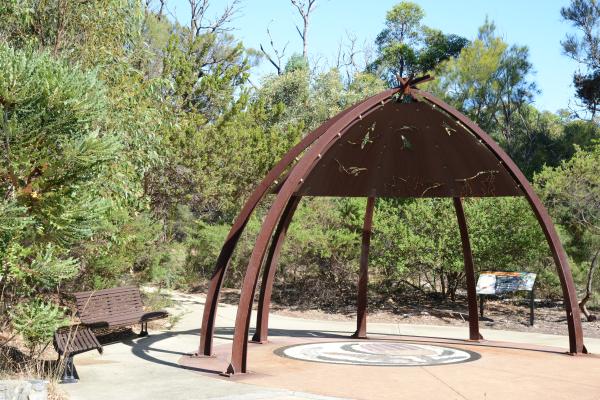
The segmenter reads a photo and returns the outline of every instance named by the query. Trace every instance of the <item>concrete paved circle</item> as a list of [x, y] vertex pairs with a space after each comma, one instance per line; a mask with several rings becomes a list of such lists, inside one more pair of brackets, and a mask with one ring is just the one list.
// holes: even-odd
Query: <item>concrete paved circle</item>
[[294, 345], [281, 348], [275, 350], [276, 355], [299, 360], [324, 363], [357, 365], [366, 366], [422, 366], [445, 365], [473, 361], [480, 358], [479, 353], [449, 347], [424, 344], [360, 340], [360, 341], [326, 342]]

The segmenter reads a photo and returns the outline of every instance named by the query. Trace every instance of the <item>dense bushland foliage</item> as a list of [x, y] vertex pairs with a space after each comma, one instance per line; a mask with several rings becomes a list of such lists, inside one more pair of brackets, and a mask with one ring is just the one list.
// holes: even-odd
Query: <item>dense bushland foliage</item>
[[[32, 348], [48, 339], [47, 333], [63, 321], [63, 293], [74, 290], [106, 287], [132, 281], [186, 289], [202, 284], [211, 271], [230, 224], [254, 186], [292, 145], [323, 121], [369, 95], [395, 84], [396, 75], [431, 72], [438, 78], [426, 87], [458, 108], [491, 133], [535, 184], [560, 227], [584, 303], [598, 290], [592, 279], [598, 261], [598, 163], [600, 131], [595, 116], [595, 99], [577, 91], [587, 109], [556, 114], [536, 109], [532, 102], [537, 92], [526, 47], [508, 44], [496, 34], [494, 23], [486, 20], [472, 41], [422, 25], [424, 11], [415, 3], [401, 2], [388, 12], [372, 58], [352, 47], [336, 66], [311, 65], [306, 57], [295, 55], [259, 83], [250, 81], [252, 68], [262, 58], [228, 31], [232, 11], [229, 7], [215, 20], [208, 20], [206, 10], [196, 9], [185, 26], [166, 17], [161, 3], [128, 0], [48, 1], [10, 0], [0, 4], [0, 300], [2, 330], [10, 326], [22, 333]], [[377, 199], [371, 260], [373, 300], [379, 302], [415, 291], [455, 302], [465, 287], [458, 225], [451, 202], [447, 199], [401, 200]], [[300, 204], [282, 254], [274, 297], [283, 302], [337, 308], [353, 303], [357, 274], [364, 199], [304, 199]], [[555, 296], [561, 292], [545, 240], [524, 199], [469, 199], [465, 204], [477, 270], [525, 270], [538, 272], [542, 295]], [[261, 204], [237, 248], [225, 285], [238, 286], [266, 208]], [[585, 59], [593, 75], [598, 56], [585, 40], [570, 36], [564, 45], [571, 56]], [[587, 29], [591, 20], [581, 17], [595, 2], [574, 0], [563, 16]], [[361, 65], [357, 60], [358, 52], [366, 56]]]

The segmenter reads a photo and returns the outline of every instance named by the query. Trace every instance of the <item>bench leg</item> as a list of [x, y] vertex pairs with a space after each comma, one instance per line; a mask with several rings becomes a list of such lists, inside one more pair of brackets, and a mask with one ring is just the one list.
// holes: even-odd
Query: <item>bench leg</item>
[[139, 336], [139, 337], [143, 337], [148, 336], [148, 333], [147, 322], [142, 322], [141, 325], [141, 330]]
[[65, 359], [64, 371], [62, 376], [61, 383], [74, 383], [78, 382], [79, 378], [77, 371], [74, 364], [73, 356], [66, 356]]

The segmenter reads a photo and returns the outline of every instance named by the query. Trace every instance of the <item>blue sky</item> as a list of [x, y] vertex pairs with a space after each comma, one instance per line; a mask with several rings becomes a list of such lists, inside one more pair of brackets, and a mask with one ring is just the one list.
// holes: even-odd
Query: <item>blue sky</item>
[[[572, 99], [572, 74], [578, 67], [576, 63], [561, 54], [560, 42], [571, 29], [569, 24], [561, 20], [560, 8], [568, 4], [570, 0], [413, 0], [423, 8], [426, 14], [424, 21], [425, 25], [472, 39], [487, 16], [497, 24], [498, 33], [509, 43], [529, 46], [530, 58], [535, 70], [533, 77], [542, 92], [535, 98], [535, 104], [542, 109], [552, 111], [567, 107]], [[393, 0], [317, 0], [317, 7], [312, 17], [309, 35], [309, 58], [323, 63], [334, 58], [340, 41], [350, 32], [358, 38], [359, 43], [366, 40], [372, 42], [383, 27], [386, 11], [399, 1]], [[279, 48], [289, 42], [287, 55], [302, 51], [302, 43], [294, 27], [301, 22], [288, 0], [242, 0], [242, 8], [232, 25], [235, 29], [233, 34], [244, 42], [244, 46], [258, 48], [260, 44], [268, 45], [267, 27], [268, 25]], [[186, 0], [172, 0], [169, 9], [182, 22], [187, 24], [189, 11]], [[266, 61], [253, 70], [253, 81], [258, 81], [260, 76], [273, 70]], [[225, 0], [213, 0], [213, 14], [219, 12], [219, 4], [225, 4]]]

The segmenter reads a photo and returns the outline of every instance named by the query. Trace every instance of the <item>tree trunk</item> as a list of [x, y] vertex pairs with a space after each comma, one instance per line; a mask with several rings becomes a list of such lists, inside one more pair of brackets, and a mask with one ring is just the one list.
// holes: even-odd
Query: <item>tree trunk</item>
[[598, 260], [600, 253], [600, 248], [595, 254], [591, 262], [588, 272], [586, 289], [586, 293], [582, 300], [579, 303], [579, 307], [581, 311], [585, 316], [589, 322], [594, 321], [598, 318], [595, 315], [590, 313], [585, 304], [590, 300], [592, 294], [592, 290], [593, 278], [598, 265]]
[[447, 297], [446, 289], [446, 285], [445, 278], [444, 270], [442, 267], [440, 275], [441, 290], [442, 298], [445, 300]]
[[308, 2], [296, 0], [290, 0], [292, 4], [298, 11], [303, 21], [303, 27], [302, 32], [298, 26], [296, 26], [297, 31], [303, 42], [303, 57], [307, 60], [308, 52], [308, 34], [310, 18], [311, 13], [314, 9], [315, 4], [317, 0], [308, 0]]

